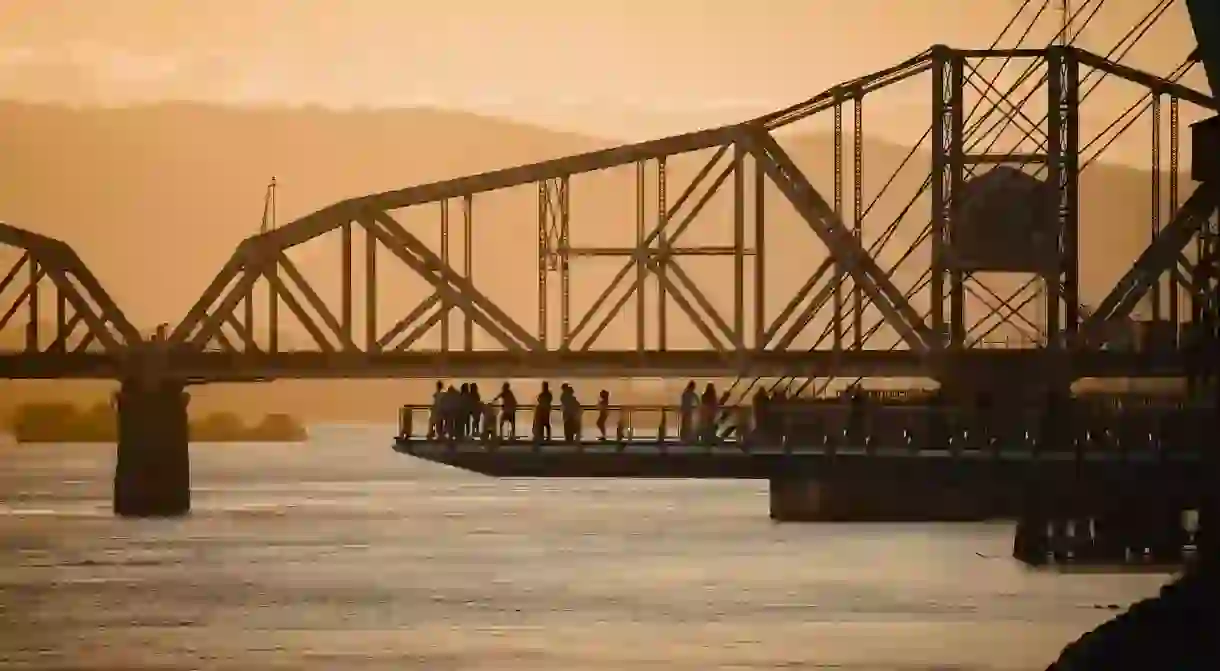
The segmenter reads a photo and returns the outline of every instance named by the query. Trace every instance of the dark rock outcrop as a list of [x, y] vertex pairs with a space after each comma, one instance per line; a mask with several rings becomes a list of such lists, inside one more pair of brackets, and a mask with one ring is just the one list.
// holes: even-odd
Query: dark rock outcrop
[[1159, 595], [1136, 603], [1125, 612], [1088, 633], [1065, 648], [1056, 662], [1047, 671], [1214, 671], [1220, 668], [1220, 580], [1214, 575], [1189, 574], [1162, 589]]

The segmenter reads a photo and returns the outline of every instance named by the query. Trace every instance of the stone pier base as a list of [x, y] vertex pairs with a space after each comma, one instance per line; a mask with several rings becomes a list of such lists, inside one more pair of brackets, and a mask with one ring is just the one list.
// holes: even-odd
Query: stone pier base
[[139, 382], [125, 381], [116, 396], [118, 421], [118, 455], [114, 479], [113, 510], [116, 515], [138, 517], [177, 516], [189, 513], [191, 503], [188, 440], [188, 397], [182, 384], [175, 383], [151, 385]]

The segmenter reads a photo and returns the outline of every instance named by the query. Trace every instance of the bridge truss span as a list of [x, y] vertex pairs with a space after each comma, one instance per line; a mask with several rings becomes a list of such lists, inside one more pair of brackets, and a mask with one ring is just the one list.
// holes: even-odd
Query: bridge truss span
[[[787, 206], [804, 230], [798, 255], [835, 256], [915, 351], [928, 348], [926, 327], [832, 209], [765, 129], [742, 124], [344, 201], [243, 243], [169, 339], [177, 351], [259, 355], [287, 352], [383, 356], [420, 352], [453, 355], [490, 351], [519, 356], [561, 353], [578, 368], [581, 354], [618, 352], [629, 358], [654, 360], [664, 352], [713, 353], [716, 370], [748, 370], [750, 358], [794, 338], [801, 325], [784, 324], [791, 311], [774, 318], [766, 312], [765, 217], [768, 199]], [[289, 254], [322, 238], [337, 238], [336, 263], [320, 264], [321, 254], [294, 261]], [[587, 263], [602, 280], [578, 297], [572, 282]], [[529, 289], [512, 270], [526, 252], [538, 281]], [[527, 328], [518, 307], [533, 298], [537, 328]], [[634, 223], [634, 238], [617, 245], [611, 238]], [[423, 295], [405, 297], [402, 284], [413, 279]], [[475, 248], [494, 256], [474, 269]], [[685, 319], [685, 333], [674, 333], [675, 312]], [[528, 253], [524, 241], [525, 220], [533, 225]], [[461, 244], [461, 260], [452, 258], [451, 239]], [[605, 212], [624, 202], [632, 205], [621, 213]], [[616, 343], [605, 344], [617, 319]], [[489, 250], [481, 243], [491, 237], [499, 243]], [[624, 308], [634, 302], [634, 325]], [[593, 207], [578, 208], [584, 193]], [[285, 313], [296, 323], [289, 336]], [[329, 298], [317, 284], [329, 282]], [[398, 270], [399, 282], [383, 275]], [[586, 178], [603, 182], [583, 186]]]
[[0, 376], [7, 378], [50, 378], [79, 375], [83, 370], [94, 370], [104, 377], [114, 369], [113, 360], [123, 354], [128, 346], [140, 340], [140, 335], [74, 251], [63, 242], [0, 222], [0, 330]]
[[[1188, 322], [1192, 297], [1204, 295], [1191, 271], [1216, 205], [1180, 182], [1180, 123], [1217, 109], [1214, 100], [1182, 82], [1187, 67], [1166, 77], [1152, 76], [1079, 48], [959, 50], [938, 46], [883, 72], [845, 82], [788, 109], [737, 124], [349, 199], [244, 241], [170, 337], [171, 349], [203, 369], [205, 362], [310, 377], [305, 361], [329, 361], [365, 377], [382, 362], [387, 377], [435, 364], [446, 370], [553, 371], [621, 372], [625, 375], [762, 375], [818, 380], [817, 391], [839, 376], [905, 377], [921, 366], [933, 378], [939, 353], [992, 347], [1102, 349], [1113, 346], [1110, 326], [1137, 317]], [[1107, 150], [1140, 119], [1152, 119], [1150, 176], [1120, 175], [1106, 164]], [[1096, 133], [1086, 100], [1107, 78], [1137, 104]], [[1126, 253], [1092, 254], [1102, 222], [1149, 233]], [[929, 100], [927, 133], [906, 145], [891, 131], [915, 100]], [[1136, 181], [1149, 196], [1113, 211], [1090, 212], [1106, 189], [1129, 190]], [[1098, 276], [1117, 278], [1111, 292], [1096, 291]]]

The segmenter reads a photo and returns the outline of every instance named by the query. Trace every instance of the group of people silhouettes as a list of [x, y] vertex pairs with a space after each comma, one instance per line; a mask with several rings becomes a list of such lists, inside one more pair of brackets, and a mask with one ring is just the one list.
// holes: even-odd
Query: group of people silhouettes
[[[477, 383], [462, 383], [459, 388], [438, 381], [434, 392], [427, 438], [431, 440], [456, 440], [470, 438], [488, 439], [494, 437], [512, 441], [518, 438], [517, 415], [519, 403], [510, 383], [505, 382], [496, 396], [485, 403], [481, 398]], [[583, 408], [571, 385], [563, 383], [558, 400], [562, 418], [563, 436], [564, 442], [576, 442], [582, 437]], [[543, 382], [533, 407], [532, 436], [536, 442], [549, 442], [553, 439], [551, 421], [555, 400], [548, 382]], [[597, 427], [600, 439], [605, 441], [610, 407], [610, 396], [608, 390], [601, 390], [597, 404]], [[497, 403], [499, 408], [498, 419], [496, 414]]]
[[[497, 439], [511, 441], [518, 440], [517, 414], [521, 406], [510, 383], [505, 382], [496, 396], [484, 402], [476, 383], [464, 383], [457, 387], [437, 381], [433, 396], [427, 440]], [[690, 443], [717, 441], [720, 425], [725, 424], [731, 409], [724, 408], [730, 393], [718, 394], [715, 385], [708, 383], [700, 394], [694, 381], [690, 381], [680, 396], [678, 435], [680, 441]], [[574, 388], [566, 383], [561, 384], [558, 399], [554, 397], [549, 382], [543, 381], [532, 407], [532, 439], [539, 443], [552, 441], [552, 414], [557, 404], [562, 420], [562, 438], [565, 443], [579, 442], [585, 438], [583, 423], [585, 408], [578, 399]], [[755, 395], [753, 408], [739, 407], [731, 430], [739, 430], [753, 422], [755, 426], [765, 426], [770, 401], [766, 392], [761, 390]], [[611, 408], [609, 391], [601, 389], [594, 407], [596, 414], [596, 440], [607, 440]], [[620, 416], [617, 432], [619, 440], [630, 430]]]

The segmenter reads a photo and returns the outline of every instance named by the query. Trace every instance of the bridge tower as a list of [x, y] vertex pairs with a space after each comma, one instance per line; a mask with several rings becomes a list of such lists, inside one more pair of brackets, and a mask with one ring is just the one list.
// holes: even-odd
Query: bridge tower
[[[1078, 128], [1078, 65], [1073, 50], [1062, 45], [1048, 47], [1044, 61], [1048, 77], [1046, 121], [1030, 131], [1033, 141], [1045, 148], [1035, 153], [976, 151], [983, 139], [967, 137], [964, 115], [965, 79], [971, 54], [938, 46], [933, 52], [931, 323], [942, 348], [941, 388], [959, 403], [985, 395], [1025, 392], [1042, 399], [1051, 388], [1066, 392], [1067, 379], [1057, 380], [1053, 371], [1079, 322], [1077, 231]], [[1025, 356], [1016, 365], [998, 369], [987, 362], [1015, 361], [1012, 357], [987, 357], [971, 349], [966, 336], [974, 320], [967, 314], [966, 283], [972, 277], [995, 274], [1032, 276], [1038, 280], [1043, 298], [1044, 348], [1038, 348], [1039, 366]], [[1026, 166], [1043, 167], [1045, 180], [1025, 171]], [[1000, 110], [1007, 115], [1019, 115], [1020, 110]], [[1002, 57], [1002, 52], [992, 52], [983, 58]]]

